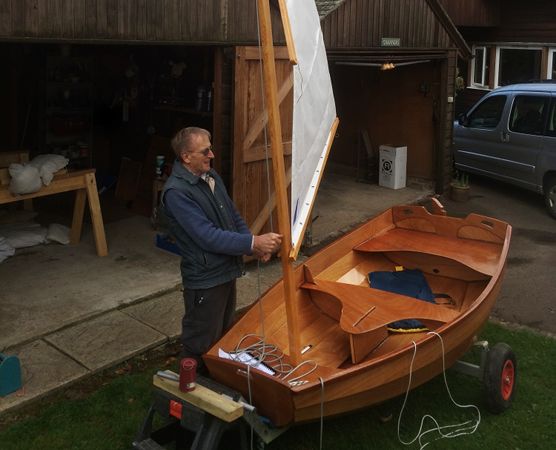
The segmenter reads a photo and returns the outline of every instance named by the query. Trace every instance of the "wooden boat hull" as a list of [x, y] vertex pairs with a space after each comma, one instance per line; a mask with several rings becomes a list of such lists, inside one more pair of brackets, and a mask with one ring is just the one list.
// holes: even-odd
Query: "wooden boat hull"
[[[459, 219], [428, 213], [423, 207], [394, 207], [331, 244], [294, 270], [301, 333], [301, 347], [310, 348], [303, 356], [304, 364], [295, 372], [300, 373], [313, 364], [315, 369], [296, 383], [290, 384], [296, 373], [284, 378], [267, 374], [238, 362], [218, 357], [218, 350], [232, 351], [246, 334], [264, 335], [265, 342], [276, 346], [284, 352], [284, 361], [288, 363], [288, 345], [282, 281], [273, 286], [261, 298], [204, 357], [212, 378], [241, 392], [247, 400], [256, 406], [259, 414], [268, 417], [277, 427], [321, 418], [321, 403], [325, 418], [377, 404], [407, 392], [411, 362], [413, 361], [411, 390], [443, 372], [443, 355], [448, 368], [466, 352], [487, 320], [500, 290], [512, 227], [495, 219], [474, 215]], [[367, 271], [384, 270], [400, 265], [423, 270], [434, 292], [447, 292], [452, 303], [449, 307], [424, 304], [420, 301], [371, 289], [364, 279]], [[392, 320], [419, 317], [435, 333], [390, 333], [385, 328]]]

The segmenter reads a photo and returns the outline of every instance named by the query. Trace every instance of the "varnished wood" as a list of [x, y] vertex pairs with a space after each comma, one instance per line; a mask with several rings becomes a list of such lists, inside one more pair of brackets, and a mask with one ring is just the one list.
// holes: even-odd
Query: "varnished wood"
[[494, 243], [441, 236], [432, 233], [406, 230], [397, 228], [386, 233], [379, 237], [370, 240], [356, 247], [358, 251], [372, 252], [405, 251], [436, 255], [461, 262], [473, 269], [490, 276], [494, 275], [498, 265], [498, 261], [501, 245]]
[[182, 392], [179, 388], [178, 382], [159, 377], [158, 375], [153, 375], [153, 385], [172, 395], [181, 399], [226, 422], [231, 423], [243, 415], [243, 405], [208, 388], [202, 385], [197, 383], [194, 390], [186, 392]]
[[285, 194], [287, 190], [282, 145], [282, 131], [277, 93], [277, 85], [275, 61], [270, 12], [268, 0], [258, 0], [258, 7], [263, 59], [263, 72], [265, 96], [269, 119], [269, 133], [273, 157], [272, 162], [274, 178], [274, 187], [277, 194], [277, 206], [279, 229], [282, 235], [281, 256], [284, 285], [284, 296], [288, 325], [289, 356], [295, 365], [301, 362], [300, 344], [299, 340], [300, 332], [298, 318], [298, 307], [295, 301], [295, 288], [293, 276], [293, 270], [289, 255], [291, 243], [291, 235], [288, 202]]
[[[442, 337], [447, 367], [452, 364], [472, 345], [473, 339], [487, 321], [500, 289], [511, 233], [511, 227], [493, 219], [475, 215], [463, 219], [427, 213], [419, 208], [407, 219], [404, 206], [400, 210], [390, 209], [337, 240], [296, 268], [294, 272], [298, 304], [301, 348], [311, 346], [303, 358], [317, 364], [313, 372], [302, 377], [304, 384], [291, 386], [286, 382], [255, 370], [251, 372], [252, 399], [259, 411], [279, 426], [320, 418], [321, 378], [324, 383], [326, 395], [324, 407], [325, 416], [332, 416], [382, 402], [405, 392], [415, 344], [417, 351], [413, 364], [412, 389], [442, 372], [442, 349], [438, 336], [424, 332], [399, 335], [386, 332], [386, 323], [404, 318], [418, 318]], [[212, 377], [242, 392], [246, 390], [246, 377], [239, 373], [241, 366], [219, 359], [217, 349], [231, 350], [247, 333], [265, 333], [265, 340], [283, 349], [288, 346], [282, 281], [278, 281], [242, 318], [204, 357]], [[436, 305], [368, 287], [366, 273], [376, 270], [392, 270], [400, 260], [422, 270], [433, 292], [443, 294]], [[425, 236], [427, 240], [440, 238], [472, 245], [462, 245], [459, 253], [440, 256], [427, 253], [424, 245], [418, 251], [389, 251], [363, 252], [353, 249], [398, 231], [403, 234], [415, 233], [413, 241]], [[475, 247], [497, 248], [496, 262], [486, 275], [460, 262], [464, 248], [476, 251]], [[430, 223], [426, 226], [440, 231], [436, 233], [422, 231], [424, 217]], [[467, 228], [475, 238], [459, 236], [459, 230]], [[501, 243], [499, 236], [503, 231], [504, 237]]]
[[290, 22], [285, 3], [285, 0], [278, 0], [281, 16], [282, 22], [284, 29], [284, 33], [288, 50], [289, 59], [291, 64], [297, 65], [297, 59], [296, 50], [292, 35]]
[[342, 306], [340, 321], [341, 328], [348, 333], [357, 334], [366, 333], [396, 321], [413, 318], [418, 319], [424, 319], [441, 322], [447, 322], [456, 318], [459, 312], [452, 309], [404, 296], [367, 287], [348, 285], [331, 281], [315, 280], [315, 283], [305, 283], [302, 288], [327, 294], [338, 300]]

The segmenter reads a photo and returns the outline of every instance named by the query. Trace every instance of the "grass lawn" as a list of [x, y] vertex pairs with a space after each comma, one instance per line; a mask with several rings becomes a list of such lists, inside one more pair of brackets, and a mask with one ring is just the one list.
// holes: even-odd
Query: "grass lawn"
[[[0, 420], [0, 446], [3, 450], [20, 449], [111, 449], [129, 449], [135, 434], [149, 406], [153, 372], [165, 366], [175, 369], [177, 363], [160, 358], [144, 363], [133, 362], [98, 378], [96, 384], [71, 388], [54, 400], [42, 404], [25, 414]], [[446, 374], [453, 398], [460, 404], [475, 404], [480, 408], [481, 422], [477, 431], [472, 435], [432, 442], [426, 449], [553, 449], [556, 441], [556, 412], [554, 405], [556, 378], [556, 340], [529, 331], [513, 329], [490, 323], [480, 337], [492, 343], [505, 342], [513, 348], [518, 360], [518, 382], [513, 406], [501, 415], [491, 415], [484, 407], [482, 386], [479, 380], [451, 371]], [[391, 400], [380, 408], [369, 409], [324, 422], [323, 449], [385, 449], [406, 448], [397, 437], [397, 421], [403, 398]], [[408, 442], [417, 434], [423, 414], [431, 414], [443, 425], [467, 421], [476, 417], [476, 411], [469, 409], [459, 409], [450, 402], [442, 376], [437, 378], [410, 393], [401, 425], [401, 438]], [[293, 428], [266, 447], [273, 450], [306, 450], [319, 448], [320, 424], [314, 423]], [[239, 445], [232, 439], [227, 439], [221, 448], [237, 449]], [[394, 415], [392, 420], [384, 422], [379, 420], [390, 412]], [[419, 449], [418, 442], [407, 447]], [[429, 428], [433, 422], [429, 421], [425, 423]]]

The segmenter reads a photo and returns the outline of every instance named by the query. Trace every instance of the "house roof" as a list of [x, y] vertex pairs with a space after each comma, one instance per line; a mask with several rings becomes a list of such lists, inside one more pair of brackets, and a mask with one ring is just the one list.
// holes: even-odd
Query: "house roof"
[[345, 2], [345, 0], [315, 0], [316, 6], [321, 20], [333, 11], [338, 8], [341, 4]]

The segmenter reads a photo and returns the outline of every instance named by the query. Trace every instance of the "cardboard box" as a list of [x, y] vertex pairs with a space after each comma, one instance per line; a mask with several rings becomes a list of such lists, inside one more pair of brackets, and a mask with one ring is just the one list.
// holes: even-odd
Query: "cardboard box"
[[400, 189], [406, 187], [406, 172], [407, 150], [407, 146], [388, 145], [380, 145], [379, 150], [379, 185], [385, 187], [393, 189]]

